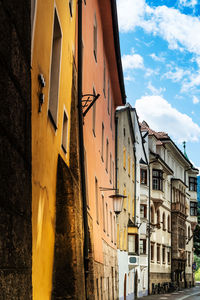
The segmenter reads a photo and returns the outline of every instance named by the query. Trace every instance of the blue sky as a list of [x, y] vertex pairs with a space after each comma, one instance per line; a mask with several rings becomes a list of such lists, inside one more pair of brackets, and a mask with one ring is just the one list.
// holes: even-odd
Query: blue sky
[[175, 1], [163, 0], [117, 0], [122, 60], [127, 98], [127, 102], [136, 107], [140, 120], [145, 120], [150, 126], [154, 130], [167, 132], [177, 145], [183, 151], [182, 142], [187, 141], [186, 148], [189, 159], [193, 162], [196, 167], [200, 167], [200, 0], [179, 0]]

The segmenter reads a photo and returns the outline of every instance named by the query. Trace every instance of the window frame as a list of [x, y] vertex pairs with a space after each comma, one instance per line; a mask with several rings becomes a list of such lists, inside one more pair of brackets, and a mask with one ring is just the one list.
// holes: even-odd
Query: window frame
[[189, 179], [189, 191], [197, 192], [197, 177], [194, 177], [190, 176]]
[[147, 169], [141, 168], [140, 171], [140, 183], [144, 185], [147, 185]]
[[[190, 201], [190, 211], [190, 216], [197, 216], [198, 204], [198, 202], [192, 201]], [[191, 213], [193, 210], [194, 212], [195, 213]]]
[[[152, 172], [152, 189], [155, 190], [159, 191], [163, 191], [163, 171], [159, 169], [153, 169]], [[159, 173], [157, 174], [159, 175], [155, 175], [155, 172]], [[154, 184], [157, 183], [157, 186]]]

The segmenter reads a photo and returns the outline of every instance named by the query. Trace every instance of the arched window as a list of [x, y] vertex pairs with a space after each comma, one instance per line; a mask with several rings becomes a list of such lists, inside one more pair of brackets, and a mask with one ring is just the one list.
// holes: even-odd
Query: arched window
[[188, 239], [190, 239], [190, 226], [188, 226]]
[[151, 208], [151, 223], [154, 224], [154, 210], [152, 205]]
[[163, 211], [163, 219], [162, 217], [163, 225], [163, 230], [166, 230], [166, 224], [165, 213]]
[[160, 210], [158, 208], [157, 213], [157, 224], [160, 225]]
[[168, 214], [167, 225], [168, 232], [170, 232], [170, 226], [171, 228], [170, 224], [171, 226], [170, 221], [170, 216]]

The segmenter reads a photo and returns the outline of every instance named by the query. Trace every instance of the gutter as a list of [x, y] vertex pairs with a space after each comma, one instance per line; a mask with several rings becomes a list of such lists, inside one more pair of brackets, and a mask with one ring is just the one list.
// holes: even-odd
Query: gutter
[[82, 0], [78, 0], [78, 110], [79, 132], [79, 150], [80, 160], [81, 182], [82, 199], [83, 211], [83, 215], [84, 237], [84, 250], [83, 254], [84, 260], [85, 285], [85, 298], [88, 299], [87, 294], [87, 287], [88, 265], [88, 254], [89, 246], [88, 239], [89, 241], [88, 226], [87, 212], [86, 191], [86, 186], [84, 162], [84, 147], [83, 126], [83, 122], [82, 99]]

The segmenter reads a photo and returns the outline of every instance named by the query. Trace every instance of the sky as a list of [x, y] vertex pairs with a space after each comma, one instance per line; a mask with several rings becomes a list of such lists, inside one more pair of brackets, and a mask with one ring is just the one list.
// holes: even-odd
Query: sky
[[200, 167], [200, 0], [179, 0], [175, 1], [169, 0], [117, 0], [118, 16], [122, 62], [127, 100], [132, 106], [136, 108], [140, 121], [145, 120], [151, 128], [157, 131], [166, 131], [180, 149], [183, 151], [182, 141], [186, 141], [186, 151], [189, 158], [195, 167]]

